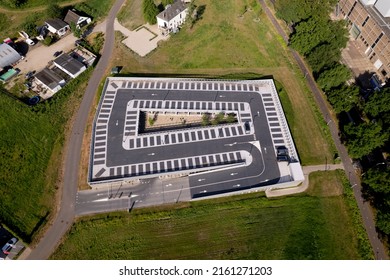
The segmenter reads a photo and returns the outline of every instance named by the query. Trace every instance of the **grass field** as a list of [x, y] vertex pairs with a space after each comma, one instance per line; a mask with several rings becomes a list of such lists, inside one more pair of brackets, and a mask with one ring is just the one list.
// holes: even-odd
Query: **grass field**
[[146, 22], [145, 21], [143, 17], [142, 8], [142, 1], [138, 0], [127, 0], [124, 5], [121, 9], [117, 17], [119, 21], [122, 25], [126, 27], [130, 30], [133, 30], [142, 25]]
[[334, 171], [312, 173], [310, 177], [311, 185], [307, 194], [269, 200], [261, 193], [173, 205], [162, 208], [136, 209], [130, 214], [122, 212], [82, 218], [74, 224], [64, 242], [53, 255], [51, 259], [359, 259], [372, 257], [365, 247], [360, 244], [356, 233], [359, 231], [347, 203], [348, 198], [343, 194], [343, 186], [340, 182], [344, 172]]
[[[261, 15], [259, 22], [255, 21], [256, 16], [254, 12], [248, 11], [241, 17], [237, 16], [244, 2], [237, 0], [223, 0], [219, 1], [205, 0], [198, 0], [194, 3], [199, 6], [204, 5], [205, 10], [201, 20], [196, 23], [191, 30], [187, 24], [178, 34], [173, 34], [168, 41], [161, 43], [159, 47], [145, 58], [140, 57], [120, 43], [121, 35], [117, 36], [117, 46], [112, 66], [119, 65], [123, 66], [122, 73], [126, 75], [203, 77], [208, 78], [241, 78], [274, 77], [284, 89], [284, 93], [281, 97], [301, 161], [305, 165], [325, 163], [325, 156], [330, 162], [334, 157], [335, 149], [328, 134], [328, 129], [319, 115], [311, 95], [307, 88], [303, 77], [280, 36], [275, 31], [265, 14]], [[125, 25], [129, 26], [134, 19], [131, 15], [129, 7], [141, 7], [141, 0], [128, 0], [121, 13]]]
[[0, 139], [0, 167], [1, 171], [0, 176], [0, 219], [26, 242], [31, 242], [37, 232], [47, 221], [53, 213], [55, 199], [62, 162], [62, 151], [69, 120], [78, 106], [90, 72], [86, 71], [79, 79], [70, 82], [65, 88], [48, 101], [32, 109], [20, 102], [0, 93], [0, 128], [1, 132]]

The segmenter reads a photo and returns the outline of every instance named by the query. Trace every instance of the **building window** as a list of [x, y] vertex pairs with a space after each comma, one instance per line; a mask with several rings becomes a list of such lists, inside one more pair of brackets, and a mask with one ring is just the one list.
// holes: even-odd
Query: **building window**
[[369, 18], [369, 17], [368, 15], [362, 24], [362, 27], [364, 27], [364, 26], [367, 22]]
[[382, 38], [383, 34], [382, 32], [375, 41], [371, 47], [372, 48], [374, 48], [381, 38]]
[[352, 7], [348, 14], [347, 15], [348, 18], [350, 15], [354, 9], [357, 3], [357, 2], [356, 0]]

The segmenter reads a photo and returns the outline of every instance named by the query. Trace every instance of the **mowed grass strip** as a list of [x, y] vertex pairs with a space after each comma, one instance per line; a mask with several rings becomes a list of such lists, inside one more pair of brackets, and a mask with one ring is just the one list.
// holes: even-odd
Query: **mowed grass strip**
[[343, 172], [335, 171], [313, 173], [310, 177], [311, 185], [308, 194], [269, 200], [261, 193], [215, 199], [147, 209], [136, 209], [131, 213], [120, 212], [81, 218], [75, 223], [62, 244], [53, 255], [51, 259], [361, 259], [359, 243], [355, 234], [356, 230], [349, 207], [345, 202], [345, 197], [341, 193], [344, 187], [339, 183]]
[[[120, 42], [121, 36], [117, 36], [116, 47], [112, 66], [119, 65], [123, 66], [122, 74], [132, 76], [160, 76], [217, 78], [226, 77], [232, 79], [240, 79], [262, 77], [272, 77], [279, 82], [284, 91], [281, 95], [281, 99], [302, 164], [307, 165], [324, 163], [326, 158], [330, 161], [334, 156], [334, 148], [324, 126], [323, 121], [316, 111], [314, 103], [309, 91], [288, 49], [281, 41], [279, 36], [265, 14], [261, 14], [259, 22], [254, 20], [256, 16], [254, 12], [247, 11], [242, 18], [238, 16], [244, 2], [237, 0], [196, 0], [195, 5], [205, 7], [203, 17], [191, 28], [187, 23], [178, 34], [172, 34], [170, 39], [161, 43], [158, 48], [144, 58], [139, 57]], [[142, 0], [129, 0], [120, 14], [131, 13], [131, 5], [141, 5]], [[129, 22], [133, 19], [128, 18], [125, 22]]]

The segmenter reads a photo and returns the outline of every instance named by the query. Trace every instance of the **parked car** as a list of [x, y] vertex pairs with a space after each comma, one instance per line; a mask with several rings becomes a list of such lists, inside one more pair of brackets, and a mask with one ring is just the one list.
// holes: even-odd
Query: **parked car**
[[11, 239], [2, 247], [2, 252], [7, 255], [9, 254], [12, 248], [14, 248], [17, 241], [16, 237]]
[[62, 54], [62, 51], [57, 51], [52, 55], [55, 57], [57, 57]]
[[26, 43], [32, 46], [33, 45], [35, 45], [35, 42], [31, 39], [26, 39]]
[[29, 79], [35, 74], [35, 71], [30, 71], [26, 73], [25, 78], [26, 79], [28, 80]]
[[247, 121], [244, 123], [245, 133], [249, 134], [250, 132], [250, 125], [249, 121]]

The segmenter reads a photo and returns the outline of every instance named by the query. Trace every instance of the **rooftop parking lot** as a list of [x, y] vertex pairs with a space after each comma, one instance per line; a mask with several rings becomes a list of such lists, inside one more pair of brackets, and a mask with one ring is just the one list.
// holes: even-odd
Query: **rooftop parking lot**
[[[171, 79], [108, 78], [95, 121], [90, 167], [90, 184], [94, 186], [110, 182], [184, 174], [190, 175], [190, 185], [192, 197], [202, 195], [274, 184], [280, 181], [281, 175], [276, 151], [278, 147], [285, 146], [288, 154], [284, 159], [300, 166], [292, 139], [272, 81], [202, 81]], [[234, 113], [237, 117], [237, 121], [229, 124], [211, 125], [192, 127], [183, 126], [173, 130], [156, 130], [151, 133], [140, 133], [140, 112], [150, 112], [156, 114], [203, 114]]]

